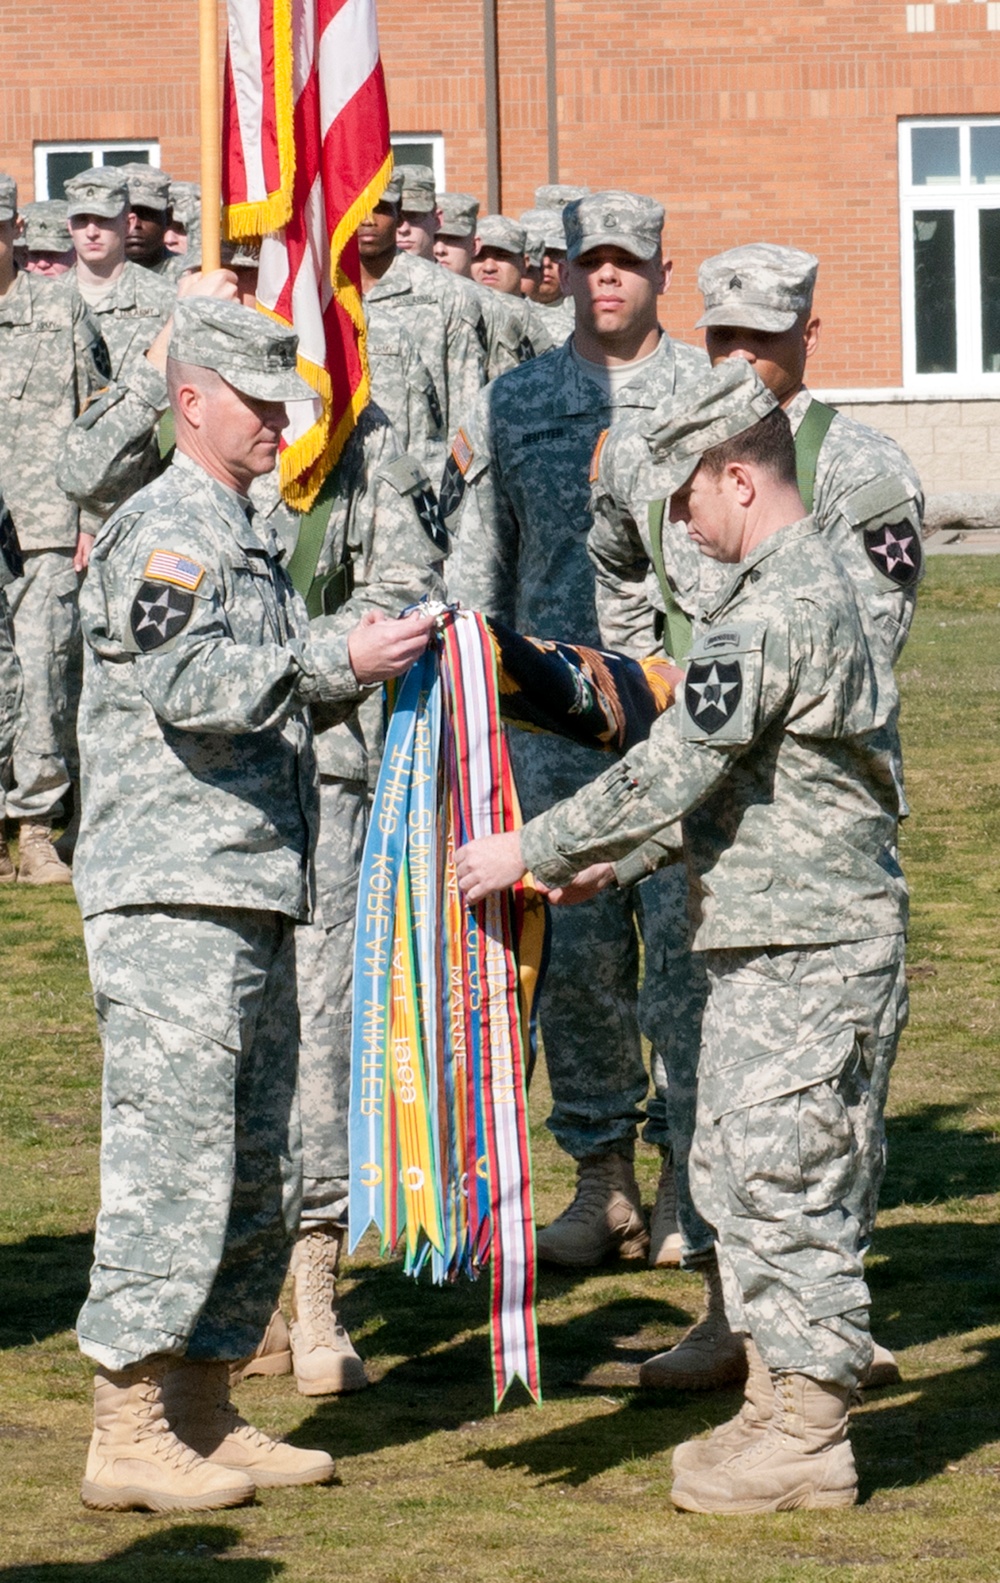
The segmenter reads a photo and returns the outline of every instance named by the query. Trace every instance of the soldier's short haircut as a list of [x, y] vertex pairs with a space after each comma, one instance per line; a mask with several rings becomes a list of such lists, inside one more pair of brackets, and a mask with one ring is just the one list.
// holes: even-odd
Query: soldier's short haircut
[[703, 454], [701, 464], [709, 474], [718, 478], [728, 464], [735, 462], [751, 463], [768, 470], [782, 483], [795, 484], [797, 477], [794, 441], [788, 417], [782, 408], [777, 407], [751, 427]]

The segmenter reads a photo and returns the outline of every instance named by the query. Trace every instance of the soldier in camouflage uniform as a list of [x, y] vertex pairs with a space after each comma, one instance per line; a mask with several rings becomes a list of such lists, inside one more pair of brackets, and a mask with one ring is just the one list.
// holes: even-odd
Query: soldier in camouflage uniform
[[[140, 392], [146, 392], [148, 377], [140, 361], [172, 313], [176, 295], [175, 284], [126, 258], [128, 227], [128, 188], [119, 168], [101, 166], [75, 175], [66, 184], [69, 223], [77, 259], [63, 286], [83, 299], [100, 328], [108, 351], [113, 379], [118, 389], [129, 389], [135, 380]], [[146, 454], [136, 459], [136, 468], [129, 494], [155, 475], [160, 460], [155, 435], [151, 431]], [[85, 516], [83, 527], [96, 531], [97, 523]]]
[[[542, 261], [542, 279], [536, 300], [557, 321], [556, 338], [561, 339], [573, 329], [573, 300], [562, 284], [559, 265], [565, 258], [565, 236], [548, 226], [546, 230], [546, 244]], [[561, 219], [567, 205], [590, 194], [590, 188], [567, 184], [545, 184], [536, 189], [535, 198], [536, 209], [531, 213], [556, 214]]]
[[8, 592], [24, 683], [22, 720], [14, 752], [14, 786], [5, 792], [5, 817], [20, 822], [19, 878], [27, 883], [69, 883], [71, 875], [50, 841], [51, 826], [71, 783], [75, 758], [72, 656], [79, 643], [77, 600], [79, 573], [85, 565], [86, 544], [78, 538], [78, 512], [56, 485], [57, 464], [70, 424], [110, 376], [106, 348], [84, 304], [44, 278], [14, 270], [13, 245], [16, 187], [11, 177], [0, 175], [0, 471], [6, 503], [24, 554], [24, 573]]
[[530, 298], [534, 338], [539, 354], [553, 346], [562, 345], [573, 330], [575, 309], [572, 296], [564, 294], [559, 266], [566, 258], [566, 242], [561, 211], [534, 208], [524, 212], [518, 220], [526, 232], [526, 247], [539, 257], [539, 278], [537, 288]]
[[191, 265], [184, 255], [169, 252], [165, 239], [171, 216], [170, 205], [170, 178], [166, 173], [146, 163], [132, 162], [116, 168], [127, 181], [129, 202], [126, 253], [130, 261], [174, 281]]
[[167, 373], [178, 443], [172, 467], [104, 525], [93, 551], [83, 604], [88, 653], [80, 722], [85, 800], [75, 879], [105, 1053], [101, 1207], [89, 1294], [77, 1322], [81, 1349], [98, 1363], [94, 1430], [83, 1488], [85, 1503], [101, 1508], [202, 1509], [241, 1503], [260, 1485], [327, 1482], [334, 1472], [329, 1456], [277, 1443], [242, 1422], [228, 1403], [228, 1364], [252, 1352], [276, 1303], [301, 1205], [297, 1064], [296, 953], [298, 926], [309, 919], [318, 804], [310, 709], [332, 724], [352, 712], [359, 688], [406, 669], [428, 641], [429, 620], [313, 626], [280, 563], [280, 548], [247, 499], [252, 481], [274, 467], [286, 400], [309, 398], [295, 370], [297, 337], [240, 305], [198, 298], [178, 305]]
[[[478, 221], [479, 201], [467, 194], [440, 194], [438, 207], [439, 223], [435, 244], [435, 260], [452, 272], [464, 289], [474, 293], [483, 315], [487, 335], [486, 377], [491, 380], [535, 356], [534, 327], [530, 307], [520, 293], [520, 263], [523, 256], [523, 234], [520, 228], [499, 216]], [[480, 243], [477, 233], [479, 226], [496, 224], [512, 229], [515, 246], [519, 243], [517, 284], [513, 295], [493, 289], [495, 282], [480, 281], [474, 263]], [[503, 240], [510, 241], [512, 232], [507, 232]]]
[[67, 225], [67, 206], [63, 200], [49, 200], [23, 205], [20, 216], [23, 228], [22, 237], [25, 248], [24, 268], [45, 278], [55, 279], [65, 274], [71, 267], [75, 258]]
[[655, 723], [650, 738], [583, 791], [510, 836], [475, 843], [459, 854], [459, 876], [471, 901], [517, 878], [526, 866], [561, 899], [635, 881], [677, 852], [679, 819], [691, 878], [695, 950], [704, 956], [708, 984], [692, 1167], [694, 1200], [716, 1230], [730, 1323], [751, 1338], [752, 1367], [744, 1408], [709, 1438], [677, 1447], [672, 1498], [684, 1510], [725, 1513], [849, 1505], [858, 1487], [847, 1429], [847, 1407], [872, 1358], [856, 1196], [872, 1114], [885, 1098], [878, 1068], [902, 978], [907, 889], [895, 854], [899, 796], [894, 767], [898, 697], [884, 649], [872, 639], [849, 576], [829, 541], [803, 513], [790, 426], [775, 397], [749, 368], [728, 362], [665, 411], [659, 435], [672, 534], [683, 532], [732, 572], [696, 635], [675, 706]]
[[[563, 347], [488, 386], [455, 440], [445, 477], [441, 505], [456, 534], [448, 581], [451, 595], [525, 633], [599, 645], [593, 570], [586, 553], [590, 457], [601, 429], [637, 410], [645, 412], [708, 370], [702, 354], [661, 332], [655, 306], [670, 274], [661, 257], [662, 207], [628, 193], [608, 192], [582, 200], [567, 209], [568, 273], [576, 302], [577, 330]], [[554, 1102], [549, 1125], [561, 1146], [578, 1161], [578, 1192], [569, 1209], [538, 1236], [539, 1255], [556, 1263], [590, 1266], [611, 1253], [644, 1257], [649, 1246], [633, 1169], [634, 1139], [647, 1084], [637, 1020], [636, 897], [610, 892], [584, 908], [554, 916], [551, 964], [539, 1012]], [[596, 751], [562, 741], [514, 733], [512, 743], [519, 794], [529, 817], [594, 777], [602, 762]], [[641, 894], [647, 952], [657, 950], [660, 878]], [[665, 1121], [651, 1117], [650, 1141], [666, 1144]]]
[[358, 238], [366, 316], [376, 334], [385, 317], [401, 322], [411, 334], [431, 374], [442, 410], [444, 431], [449, 444], [464, 412], [470, 409], [485, 379], [486, 332], [478, 305], [448, 272], [423, 259], [397, 249], [396, 242], [403, 180], [397, 170], [373, 214], [359, 225]]
[[200, 268], [201, 250], [201, 188], [196, 182], [170, 180], [168, 196], [170, 207], [170, 219], [166, 228], [164, 238], [165, 245], [173, 254], [183, 257], [185, 269]]
[[[21, 670], [14, 645], [14, 634], [7, 589], [23, 574], [23, 562], [15, 531], [6, 505], [0, 495], [0, 787], [9, 786], [12, 770], [14, 744], [23, 698]], [[5, 845], [0, 852], [0, 884], [15, 881], [16, 871]]]
[[[895, 442], [814, 402], [803, 385], [806, 360], [816, 343], [820, 323], [811, 313], [818, 260], [801, 250], [755, 243], [710, 259], [699, 270], [709, 354], [716, 363], [730, 356], [751, 362], [788, 413], [796, 443], [800, 490], [858, 592], [870, 639], [893, 663], [909, 630], [922, 566], [920, 535], [922, 495], [916, 472]], [[597, 601], [603, 642], [639, 657], [662, 647], [682, 661], [690, 639], [690, 621], [715, 604], [726, 577], [724, 568], [700, 555], [689, 541], [663, 527], [661, 511], [672, 462], [659, 437], [671, 414], [666, 410], [618, 425], [598, 452], [592, 503], [594, 520], [589, 546], [597, 571]], [[646, 1361], [640, 1375], [643, 1385], [667, 1387], [716, 1386], [731, 1380], [733, 1349], [712, 1256], [712, 1233], [689, 1199], [686, 1164], [695, 1124], [696, 1079], [704, 982], [701, 959], [688, 953], [679, 927], [676, 944], [661, 967], [659, 999], [644, 1030], [656, 1047], [652, 1076], [668, 1114], [678, 1185], [678, 1217], [685, 1243], [685, 1264], [702, 1269], [706, 1277], [707, 1312], [677, 1346]], [[880, 1119], [867, 1144], [868, 1173], [859, 1173], [865, 1199], [858, 1207], [866, 1240], [872, 1233], [885, 1153]], [[886, 1083], [906, 1016], [905, 984], [900, 983], [901, 1000], [885, 1021], [886, 1046], [875, 1065], [881, 1081]], [[878, 1344], [867, 1385], [892, 1383], [900, 1377], [892, 1354]], [[683, 870], [675, 870], [680, 922], [684, 914]], [[822, 414], [820, 430], [809, 431]]]

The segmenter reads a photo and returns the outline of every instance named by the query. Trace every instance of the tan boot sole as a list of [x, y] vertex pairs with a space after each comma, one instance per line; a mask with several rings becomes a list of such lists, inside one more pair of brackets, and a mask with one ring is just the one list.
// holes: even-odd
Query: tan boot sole
[[596, 1268], [615, 1259], [631, 1262], [644, 1262], [648, 1259], [649, 1241], [647, 1233], [639, 1233], [619, 1243], [611, 1243], [597, 1258], [587, 1257], [558, 1256], [548, 1251], [539, 1238], [537, 1251], [540, 1262], [554, 1267], [571, 1268]]
[[651, 1370], [647, 1364], [640, 1366], [639, 1381], [640, 1388], [683, 1391], [720, 1390], [735, 1384], [743, 1384], [747, 1376], [746, 1358], [734, 1357], [729, 1364], [699, 1371], [693, 1369], [682, 1374], [668, 1375]]
[[125, 1486], [115, 1489], [107, 1488], [84, 1480], [81, 1486], [81, 1498], [84, 1505], [91, 1509], [109, 1511], [123, 1511], [141, 1509], [157, 1512], [178, 1510], [189, 1511], [224, 1509], [248, 1503], [254, 1499], [255, 1490], [252, 1484], [249, 1490], [243, 1485], [235, 1486], [231, 1489], [205, 1493], [199, 1496], [170, 1495], [136, 1486]]
[[279, 1352], [266, 1354], [259, 1358], [252, 1358], [246, 1364], [230, 1369], [230, 1384], [234, 1386], [251, 1377], [274, 1377], [292, 1374], [292, 1357], [290, 1349]]
[[836, 1490], [817, 1490], [807, 1483], [774, 1498], [739, 1501], [724, 1505], [703, 1504], [694, 1492], [675, 1488], [671, 1490], [671, 1501], [679, 1510], [706, 1515], [743, 1515], [756, 1513], [802, 1509], [827, 1509], [853, 1506], [857, 1500], [857, 1486]]
[[[281, 1473], [261, 1467], [234, 1469], [244, 1473], [252, 1479], [258, 1488], [271, 1488], [329, 1484], [336, 1479], [336, 1466], [332, 1463], [330, 1466], [309, 1471]], [[215, 1466], [228, 1466], [213, 1457], [208, 1459]]]

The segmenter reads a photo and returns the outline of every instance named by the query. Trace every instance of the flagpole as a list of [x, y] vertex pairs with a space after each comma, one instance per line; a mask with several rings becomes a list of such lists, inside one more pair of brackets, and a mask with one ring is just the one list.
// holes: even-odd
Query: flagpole
[[221, 217], [221, 137], [218, 50], [218, 0], [199, 0], [200, 141], [201, 155], [201, 214], [202, 270], [206, 272], [220, 268]]

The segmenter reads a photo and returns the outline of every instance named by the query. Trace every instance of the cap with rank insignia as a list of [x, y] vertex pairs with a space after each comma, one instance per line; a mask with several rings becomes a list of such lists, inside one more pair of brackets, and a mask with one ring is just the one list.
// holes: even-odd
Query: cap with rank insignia
[[158, 168], [142, 162], [131, 162], [117, 168], [127, 181], [128, 197], [129, 204], [165, 214], [170, 208], [170, 176]]
[[235, 390], [259, 400], [284, 402], [316, 399], [316, 392], [296, 373], [298, 335], [263, 314], [233, 302], [194, 296], [179, 300], [173, 312], [173, 327], [168, 349], [171, 360], [215, 370]]
[[437, 206], [434, 173], [430, 166], [415, 164], [399, 164], [394, 173], [402, 177], [401, 197], [402, 207], [405, 211], [422, 214], [433, 213]]
[[437, 235], [464, 238], [472, 237], [476, 231], [476, 223], [480, 208], [479, 201], [472, 195], [460, 193], [441, 193], [438, 198], [438, 206], [441, 216]]
[[129, 200], [127, 183], [120, 167], [101, 167], [88, 169], [69, 178], [64, 184], [68, 218], [90, 215], [100, 218], [112, 219], [120, 216], [127, 207]]
[[479, 249], [488, 248], [508, 253], [520, 259], [524, 254], [526, 245], [526, 232], [524, 227], [499, 214], [492, 214], [481, 217], [477, 230], [477, 240]]
[[0, 172], [0, 222], [13, 220], [17, 212], [17, 187], [14, 178], [7, 174]]
[[563, 212], [568, 261], [572, 261], [596, 248], [607, 246], [618, 247], [644, 263], [659, 255], [665, 213], [662, 205], [649, 198], [624, 191], [604, 191], [568, 203]]
[[571, 202], [589, 195], [591, 191], [590, 187], [565, 184], [544, 184], [537, 189], [535, 195], [535, 205], [539, 208], [560, 212]]
[[738, 247], [706, 260], [698, 270], [698, 286], [704, 297], [705, 310], [696, 327], [725, 326], [755, 328], [770, 333], [781, 333], [791, 329], [799, 317], [811, 308], [818, 265], [817, 258], [801, 250], [767, 243], [758, 243]]
[[67, 223], [67, 204], [61, 200], [48, 200], [27, 204], [21, 212], [26, 246], [30, 252], [45, 252], [58, 254], [68, 252], [72, 245]]

